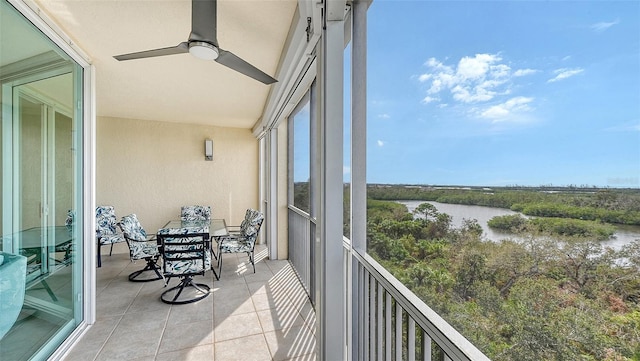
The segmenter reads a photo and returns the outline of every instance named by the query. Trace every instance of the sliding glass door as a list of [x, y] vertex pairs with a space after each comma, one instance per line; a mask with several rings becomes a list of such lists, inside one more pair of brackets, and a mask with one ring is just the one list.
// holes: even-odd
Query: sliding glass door
[[82, 212], [83, 196], [82, 159], [82, 85], [83, 69], [5, 0], [0, 0], [0, 19], [2, 50], [0, 54], [0, 79], [2, 106], [1, 148], [2, 169], [0, 261], [0, 360], [46, 359], [56, 350], [84, 319], [83, 304], [83, 284], [85, 275], [83, 271]]

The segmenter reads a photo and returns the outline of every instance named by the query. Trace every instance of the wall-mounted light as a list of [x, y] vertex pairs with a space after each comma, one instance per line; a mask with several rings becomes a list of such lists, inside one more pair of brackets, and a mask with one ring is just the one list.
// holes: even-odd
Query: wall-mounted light
[[210, 139], [205, 139], [205, 160], [208, 161], [212, 161], [213, 159], [213, 141]]

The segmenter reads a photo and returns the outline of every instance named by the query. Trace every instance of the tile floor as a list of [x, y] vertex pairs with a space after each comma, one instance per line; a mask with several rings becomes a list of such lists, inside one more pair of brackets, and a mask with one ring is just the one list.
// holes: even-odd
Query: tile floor
[[[315, 360], [315, 313], [289, 262], [267, 260], [264, 246], [256, 248], [256, 273], [254, 274], [246, 256], [224, 255], [223, 270], [219, 281], [214, 280], [212, 273], [196, 277], [196, 281], [210, 285], [212, 295], [196, 303], [183, 305], [168, 305], [160, 301], [160, 295], [164, 289], [162, 280], [146, 283], [134, 283], [127, 280], [128, 274], [145, 266], [142, 262], [130, 263], [125, 244], [117, 244], [113, 256], [108, 256], [108, 248], [104, 246], [103, 262], [97, 273], [97, 321], [65, 357], [66, 361], [107, 360], [244, 360]], [[173, 279], [169, 285], [177, 284], [178, 280]]]

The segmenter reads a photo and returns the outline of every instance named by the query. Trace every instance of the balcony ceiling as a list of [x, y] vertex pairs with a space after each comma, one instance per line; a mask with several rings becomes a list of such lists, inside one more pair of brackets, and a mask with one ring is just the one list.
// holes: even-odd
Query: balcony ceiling
[[[38, 4], [89, 56], [96, 69], [97, 115], [103, 116], [201, 124], [229, 127], [251, 128], [260, 117], [272, 85], [265, 85], [212, 61], [206, 61], [184, 54], [119, 62], [112, 57], [121, 54], [177, 45], [187, 40], [191, 29], [191, 0], [153, 1], [131, 0], [38, 0]], [[297, 0], [218, 0], [217, 36], [220, 47], [237, 55], [277, 79], [276, 71], [296, 8]]]

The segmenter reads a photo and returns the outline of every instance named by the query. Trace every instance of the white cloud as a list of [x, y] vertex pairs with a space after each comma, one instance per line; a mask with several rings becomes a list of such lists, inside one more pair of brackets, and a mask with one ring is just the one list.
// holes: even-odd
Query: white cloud
[[433, 76], [430, 74], [423, 74], [418, 77], [418, 78], [420, 82], [424, 82], [430, 79]]
[[381, 114], [380, 115], [379, 113], [378, 118], [385, 119], [389, 119], [392, 117], [389, 114], [385, 113]]
[[591, 29], [595, 31], [596, 32], [600, 33], [605, 31], [611, 27], [620, 23], [620, 19], [617, 19], [611, 22], [601, 22], [591, 25]]
[[423, 99], [423, 102], [427, 104], [432, 102], [440, 100], [439, 99], [439, 98], [428, 96]]
[[491, 100], [495, 96], [496, 92], [487, 89], [480, 86], [470, 89], [474, 92], [472, 93], [468, 87], [458, 85], [453, 89], [451, 90], [454, 99], [465, 103], [469, 103], [485, 101]]
[[533, 74], [538, 72], [537, 70], [533, 69], [517, 69], [513, 74], [514, 77], [519, 77], [528, 75]]
[[572, 56], [568, 55], [564, 57], [563, 56], [562, 61], [568, 61], [568, 60], [572, 58], [570, 57]]
[[483, 111], [479, 115], [481, 118], [490, 119], [495, 123], [509, 120], [512, 115], [519, 113], [529, 112], [533, 110], [529, 104], [534, 100], [534, 98], [518, 96], [510, 99], [503, 103], [492, 106]]
[[553, 72], [558, 75], [555, 76], [555, 77], [548, 80], [549, 83], [554, 82], [568, 78], [576, 75], [581, 73], [585, 70], [581, 68], [570, 69], [568, 68], [561, 68], [563, 69], [558, 69]]
[[[489, 101], [499, 94], [507, 94], [509, 84], [514, 75], [509, 65], [502, 63], [502, 57], [498, 54], [489, 54], [485, 53], [462, 57], [455, 66], [446, 65], [434, 58], [429, 58], [424, 64], [429, 68], [429, 72], [417, 76], [420, 82], [430, 84], [427, 92], [428, 96], [422, 100], [426, 104], [441, 101], [443, 97], [435, 96], [446, 92], [450, 93], [454, 100], [464, 103], [475, 103]], [[521, 76], [524, 71], [520, 71]]]
[[484, 78], [489, 71], [490, 65], [502, 59], [499, 56], [490, 54], [476, 54], [474, 58], [468, 57], [464, 57], [459, 61], [456, 73], [463, 80]]
[[351, 173], [351, 170], [349, 166], [343, 166], [343, 175], [346, 175]]
[[385, 144], [385, 142], [381, 140], [377, 140], [377, 144], [379, 147], [383, 147]]

